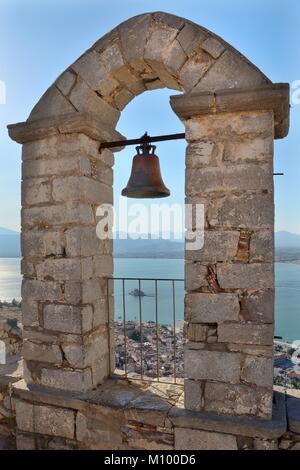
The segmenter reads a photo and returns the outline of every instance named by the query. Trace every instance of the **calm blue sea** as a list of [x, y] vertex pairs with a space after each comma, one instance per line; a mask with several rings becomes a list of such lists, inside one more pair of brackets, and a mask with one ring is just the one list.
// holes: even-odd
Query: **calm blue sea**
[[[276, 279], [276, 305], [275, 309], [276, 321], [275, 334], [290, 342], [300, 338], [300, 264], [276, 263], [275, 267]], [[182, 279], [184, 276], [183, 261], [176, 259], [127, 259], [115, 259], [115, 277], [174, 278]], [[20, 266], [20, 260], [16, 258], [0, 258], [0, 300], [10, 301], [14, 298], [20, 299], [20, 287], [21, 283]], [[158, 300], [157, 308], [158, 320], [162, 323], [173, 323], [173, 287], [171, 281], [160, 281], [157, 286]], [[141, 299], [142, 320], [155, 320], [155, 281], [141, 281], [141, 288], [148, 296]], [[139, 286], [137, 281], [125, 281], [125, 311], [127, 319], [139, 319], [140, 312], [139, 305], [139, 298], [129, 295], [131, 291]], [[183, 299], [184, 293], [183, 282], [174, 282], [174, 289], [176, 322], [183, 319]], [[122, 281], [115, 281], [115, 315], [117, 319], [123, 315]]]

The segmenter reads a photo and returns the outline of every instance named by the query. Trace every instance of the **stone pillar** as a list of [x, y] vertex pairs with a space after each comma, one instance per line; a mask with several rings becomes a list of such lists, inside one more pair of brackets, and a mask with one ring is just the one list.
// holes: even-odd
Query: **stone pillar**
[[[23, 142], [22, 159], [22, 272], [23, 276], [22, 295], [22, 310], [24, 330], [23, 355], [25, 366], [25, 379], [28, 385], [36, 385], [76, 392], [88, 391], [103, 381], [110, 373], [110, 360], [113, 337], [109, 333], [109, 322], [106, 277], [113, 274], [112, 240], [99, 240], [96, 235], [96, 209], [101, 203], [113, 203], [112, 178], [113, 155], [108, 149], [99, 154], [99, 144], [104, 138], [97, 122], [87, 122], [87, 117], [77, 115], [73, 118], [56, 118], [54, 125], [51, 119], [10, 127], [10, 136], [16, 140]], [[106, 139], [121, 138], [119, 134], [115, 132]], [[61, 132], [54, 132], [58, 127]]]
[[185, 408], [192, 410], [201, 410], [232, 415], [250, 415], [270, 419], [272, 411], [274, 304], [274, 214], [273, 177], [273, 139], [284, 136], [287, 132], [288, 100], [288, 87], [284, 85], [272, 85], [258, 89], [238, 90], [229, 90], [213, 93], [190, 94], [171, 98], [171, 106], [185, 124], [187, 141], [186, 160], [186, 202], [194, 204], [204, 204], [205, 212], [204, 248], [196, 251], [186, 250], [185, 257], [185, 317], [187, 336], [185, 356]]

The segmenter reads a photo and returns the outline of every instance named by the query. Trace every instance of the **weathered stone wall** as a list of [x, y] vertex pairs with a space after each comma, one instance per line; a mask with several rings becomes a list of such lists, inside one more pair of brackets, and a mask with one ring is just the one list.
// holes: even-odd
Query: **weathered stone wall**
[[187, 289], [185, 319], [188, 323], [188, 342], [185, 357], [185, 372], [187, 383], [186, 407], [190, 409], [200, 409], [230, 414], [249, 414], [269, 418], [272, 408], [272, 392], [273, 370], [272, 354], [273, 334], [273, 213], [273, 112], [251, 112], [208, 116], [191, 119], [186, 122], [187, 141], [186, 195], [188, 202], [193, 204], [202, 203], [205, 207], [205, 223], [204, 248], [198, 251], [186, 250], [186, 285]]
[[228, 417], [215, 413], [191, 412], [183, 408], [183, 386], [165, 384], [129, 382], [115, 379], [109, 381], [94, 391], [77, 396], [62, 392], [59, 396], [50, 391], [30, 391], [22, 381], [15, 384], [13, 401], [16, 411], [17, 432], [16, 437], [17, 449], [39, 449], [142, 450], [259, 450], [300, 449], [300, 431], [299, 398], [276, 392], [273, 410], [273, 417], [271, 421], [245, 417]]
[[[190, 97], [172, 98], [172, 107], [185, 124], [188, 145], [186, 152], [186, 202], [194, 205], [203, 203], [205, 212], [204, 247], [198, 250], [186, 249], [185, 280], [186, 287], [185, 312], [187, 339], [185, 358], [185, 407], [191, 410], [202, 410], [232, 415], [250, 415], [270, 419], [272, 410], [274, 306], [274, 210], [273, 187], [273, 151], [275, 108], [268, 110], [260, 89], [255, 97], [255, 91], [237, 91], [194, 96], [195, 105]], [[224, 99], [228, 101], [227, 112], [223, 112]], [[195, 232], [203, 228], [192, 226]]]
[[109, 373], [109, 348], [107, 293], [106, 281], [102, 278], [112, 275], [112, 241], [98, 239], [96, 235], [96, 209], [99, 204], [112, 202], [112, 168], [114, 157], [108, 149], [99, 154], [98, 142], [82, 134], [49, 137], [23, 145], [22, 196], [22, 273], [24, 278], [22, 288], [22, 310], [24, 330], [23, 356], [25, 360], [25, 374], [27, 382], [66, 390], [83, 391], [91, 388], [102, 382]]

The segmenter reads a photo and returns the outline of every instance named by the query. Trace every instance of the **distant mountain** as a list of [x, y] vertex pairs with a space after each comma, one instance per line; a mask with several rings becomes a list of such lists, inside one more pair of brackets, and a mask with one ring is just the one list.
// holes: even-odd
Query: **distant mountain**
[[15, 231], [1, 227], [0, 227], [0, 257], [19, 257], [20, 255], [20, 233]]
[[300, 248], [300, 235], [288, 232], [289, 231], [279, 231], [275, 233], [275, 246], [277, 247], [281, 247], [288, 248], [286, 247]]
[[[122, 239], [118, 238], [114, 240], [114, 256], [122, 258], [184, 258], [184, 240], [176, 239], [172, 233], [171, 239], [154, 238], [136, 239]], [[291, 233], [286, 231], [280, 231], [275, 233], [275, 243], [276, 261], [295, 261], [300, 260], [300, 235]], [[20, 257], [20, 234], [15, 231], [0, 227], [0, 257]], [[118, 234], [119, 237], [125, 234]]]
[[0, 235], [8, 235], [13, 234], [11, 235], [15, 234], [19, 234], [19, 232], [9, 229], [2, 227], [0, 227]]
[[154, 239], [148, 238], [150, 239], [114, 239], [114, 256], [122, 258], [184, 258], [184, 244], [182, 240], [174, 240]]

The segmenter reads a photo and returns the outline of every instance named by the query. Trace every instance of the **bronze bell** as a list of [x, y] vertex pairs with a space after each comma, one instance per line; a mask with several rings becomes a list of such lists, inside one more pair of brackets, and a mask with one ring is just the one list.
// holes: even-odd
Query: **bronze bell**
[[131, 174], [128, 182], [126, 188], [123, 189], [121, 195], [132, 198], [157, 198], [168, 197], [170, 193], [169, 189], [164, 184], [161, 175], [159, 162], [159, 158], [154, 153], [156, 147], [145, 142], [136, 148], [137, 152], [133, 159]]

